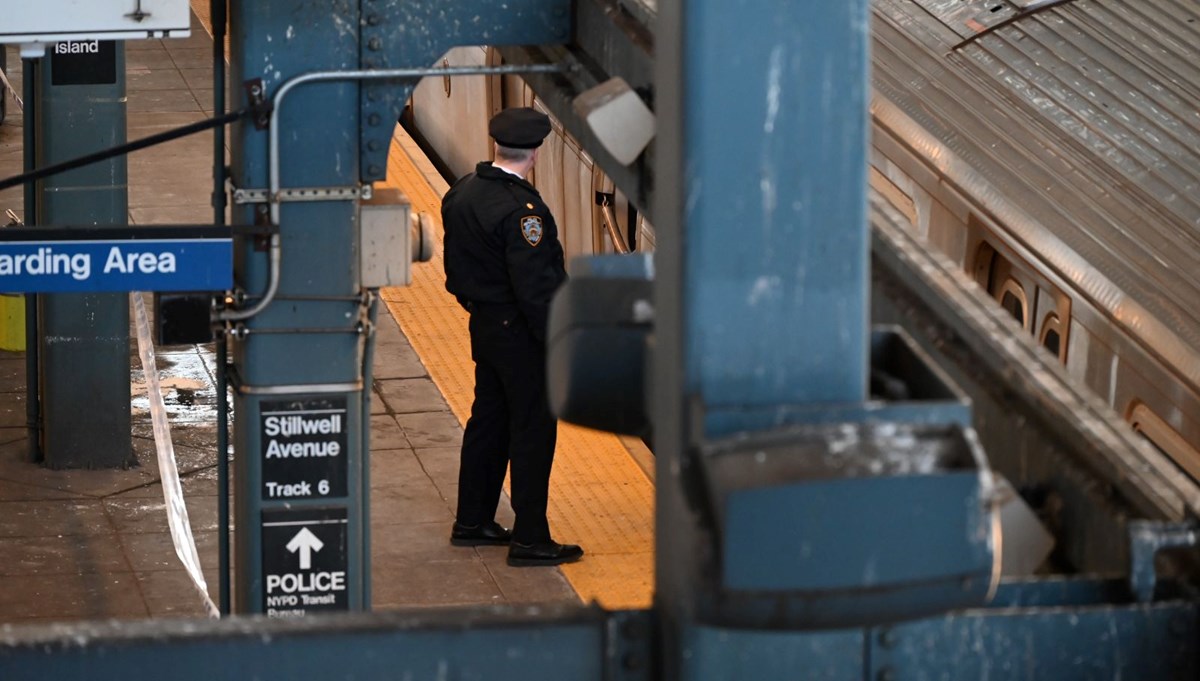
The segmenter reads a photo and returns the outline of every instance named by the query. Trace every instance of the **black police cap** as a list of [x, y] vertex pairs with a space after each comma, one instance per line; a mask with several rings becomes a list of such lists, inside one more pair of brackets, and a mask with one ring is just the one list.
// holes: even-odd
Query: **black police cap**
[[531, 149], [540, 146], [551, 130], [551, 125], [548, 116], [532, 108], [524, 107], [506, 109], [495, 115], [489, 123], [489, 133], [500, 146], [518, 149]]

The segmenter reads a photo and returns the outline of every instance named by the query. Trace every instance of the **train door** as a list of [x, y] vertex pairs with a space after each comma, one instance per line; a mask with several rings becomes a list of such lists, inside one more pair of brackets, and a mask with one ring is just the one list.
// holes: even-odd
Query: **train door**
[[568, 258], [597, 252], [595, 238], [597, 221], [596, 184], [604, 185], [606, 179], [590, 157], [579, 145], [577, 141], [560, 128], [556, 130], [561, 141], [561, 153], [563, 210], [558, 214], [564, 249]]
[[639, 215], [637, 221], [637, 227], [636, 231], [637, 237], [637, 244], [636, 249], [641, 252], [654, 252], [656, 245], [656, 238], [655, 230], [652, 224], [641, 215]]
[[1196, 480], [1200, 480], [1200, 451], [1194, 446], [1171, 425], [1164, 420], [1147, 405], [1139, 400], [1134, 400], [1127, 411], [1126, 419], [1139, 434], [1157, 449], [1175, 462], [1183, 471]]
[[[414, 122], [425, 142], [437, 155], [451, 174], [456, 178], [473, 171], [477, 162], [491, 158], [491, 146], [487, 124], [492, 112], [493, 79], [484, 75], [452, 78], [424, 78], [415, 89], [412, 96]], [[445, 67], [482, 66], [489, 62], [488, 50], [478, 46], [452, 48], [437, 64]]]
[[[504, 89], [504, 77], [498, 75], [488, 76], [487, 91], [487, 100], [488, 120], [505, 108]], [[489, 67], [499, 66], [504, 62], [498, 49], [494, 47], [487, 47], [485, 55], [485, 61]]]
[[[636, 250], [644, 243], [653, 249], [653, 228], [643, 220], [640, 214], [561, 124], [552, 117], [553, 131], [545, 143], [537, 164], [529, 178], [555, 215], [568, 260], [574, 256], [622, 251], [614, 237], [629, 250]], [[501, 107], [528, 106], [549, 113], [524, 81], [515, 75], [498, 79], [496, 88], [497, 112]]]
[[[551, 115], [553, 130], [543, 144], [534, 169], [529, 178], [555, 217], [568, 265], [573, 257], [598, 252], [595, 237], [596, 227], [599, 223], [596, 202], [597, 187], [607, 188], [609, 184], [592, 159]], [[524, 81], [513, 78], [507, 80], [499, 87], [506, 106], [529, 106], [550, 114]]]

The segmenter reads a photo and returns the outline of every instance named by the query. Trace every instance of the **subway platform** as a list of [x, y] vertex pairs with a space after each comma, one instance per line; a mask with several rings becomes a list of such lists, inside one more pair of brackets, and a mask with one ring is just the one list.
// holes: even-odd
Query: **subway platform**
[[[0, 557], [0, 625], [154, 617], [204, 617], [206, 612], [175, 553], [168, 527], [140, 360], [131, 334], [133, 441], [139, 466], [125, 470], [50, 470], [28, 460], [24, 358], [22, 352], [0, 352]], [[378, 610], [475, 604], [574, 602], [596, 598], [594, 593], [577, 591], [558, 568], [508, 568], [502, 547], [458, 548], [448, 545], [456, 492], [461, 422], [391, 311], [415, 305], [404, 290], [384, 290], [388, 307], [379, 312], [370, 434], [372, 608]], [[211, 597], [217, 599], [218, 548], [214, 358], [210, 346], [157, 348], [159, 374], [190, 519]], [[131, 140], [211, 116], [211, 37], [197, 17], [191, 39], [127, 42], [128, 86], [128, 136]], [[203, 133], [129, 156], [129, 220], [131, 224], [211, 223], [212, 136]], [[0, 176], [21, 172], [22, 119], [10, 99], [9, 116], [0, 129]], [[624, 602], [645, 604], [650, 590], [649, 510], [642, 490], [637, 533], [642, 545], [636, 561], [646, 567], [635, 578], [636, 595]], [[0, 206], [21, 214], [22, 193], [19, 189], [0, 192]], [[20, 92], [20, 63], [13, 48], [8, 48], [12, 83]], [[586, 537], [560, 533], [561, 539], [599, 548]], [[611, 510], [582, 508], [602, 523]], [[498, 521], [512, 523], [512, 514], [504, 499]], [[428, 166], [418, 174], [437, 183]], [[433, 278], [432, 263], [420, 266]], [[644, 475], [638, 486], [653, 489]], [[415, 169], [421, 159], [403, 159]], [[438, 197], [443, 188], [426, 189]], [[591, 565], [606, 565], [598, 556]]]

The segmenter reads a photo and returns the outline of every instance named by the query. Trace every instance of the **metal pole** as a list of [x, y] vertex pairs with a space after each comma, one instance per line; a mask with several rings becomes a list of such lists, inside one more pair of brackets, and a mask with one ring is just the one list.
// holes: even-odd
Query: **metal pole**
[[[377, 290], [371, 290], [368, 317], [368, 324], [364, 337], [362, 408], [362, 447], [361, 494], [362, 517], [370, 519], [370, 467], [369, 463], [371, 422], [371, 411], [370, 407], [373, 377], [374, 337], [376, 329], [379, 296]], [[363, 596], [363, 610], [370, 610], [371, 602], [371, 579], [369, 573], [364, 577]], [[362, 553], [367, 556], [371, 555], [370, 532], [363, 532]]]
[[[224, 44], [226, 29], [226, 0], [211, 0], [210, 14], [213, 33], [213, 118], [219, 118], [225, 114], [225, 65]], [[226, 207], [225, 184], [226, 171], [225, 162], [225, 128], [221, 126], [214, 129], [214, 162], [213, 166], [214, 184], [212, 202], [214, 209], [214, 225], [221, 226], [225, 224], [225, 211]]]
[[[40, 433], [41, 429], [38, 340], [38, 294], [25, 294], [27, 418], [28, 457], [31, 462], [40, 462], [42, 457]], [[36, 83], [38, 78], [37, 63], [32, 59], [23, 59], [23, 155], [25, 172], [32, 171], [36, 166]], [[24, 223], [31, 226], [37, 224], [37, 181], [28, 181], [24, 187]]]
[[[227, 362], [227, 339], [222, 331], [216, 341], [217, 441], [219, 552], [219, 609], [222, 617], [231, 613], [229, 493], [227, 390], [226, 366]], [[226, 0], [211, 0], [210, 14], [213, 31], [213, 88], [214, 116], [220, 118], [225, 112], [225, 65], [224, 44], [226, 29]], [[213, 192], [214, 224], [222, 227], [225, 223], [226, 199], [224, 189], [226, 171], [224, 162], [225, 131], [222, 125], [214, 129], [214, 185]]]
[[228, 406], [226, 373], [227, 369], [227, 339], [222, 331], [216, 341], [216, 364], [217, 420], [218, 515], [219, 533], [219, 607], [222, 617], [231, 613], [230, 585], [229, 478], [229, 446], [227, 410]]

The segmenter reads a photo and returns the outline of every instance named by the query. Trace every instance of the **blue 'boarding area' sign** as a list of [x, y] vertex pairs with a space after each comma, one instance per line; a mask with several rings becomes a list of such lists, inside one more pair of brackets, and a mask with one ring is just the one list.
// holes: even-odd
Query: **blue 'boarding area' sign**
[[230, 228], [172, 226], [168, 227], [26, 228], [0, 228], [0, 291], [42, 293], [144, 291], [209, 291], [226, 290], [232, 287], [232, 236]]

